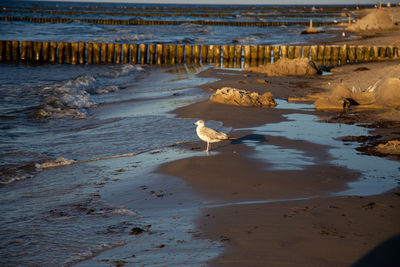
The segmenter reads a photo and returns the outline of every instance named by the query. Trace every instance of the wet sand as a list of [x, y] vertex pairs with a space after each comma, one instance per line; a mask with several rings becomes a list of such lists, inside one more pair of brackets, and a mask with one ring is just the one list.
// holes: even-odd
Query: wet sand
[[[239, 139], [235, 141], [212, 144], [212, 154], [183, 159], [163, 165], [157, 172], [183, 178], [198, 193], [208, 199], [211, 207], [205, 208], [197, 223], [200, 233], [199, 238], [205, 238], [221, 242], [225, 249], [223, 254], [210, 262], [210, 266], [294, 266], [343, 266], [347, 265], [368, 266], [399, 264], [400, 260], [397, 252], [400, 247], [400, 192], [398, 187], [392, 191], [379, 195], [362, 197], [348, 196], [333, 197], [332, 193], [339, 192], [347, 188], [347, 183], [360, 179], [360, 173], [331, 163], [332, 158], [328, 152], [330, 147], [309, 142], [292, 140], [282, 136], [257, 135], [247, 130], [234, 130], [230, 134]], [[302, 97], [328, 89], [323, 85], [336, 80], [335, 76], [315, 76], [267, 77], [262, 74], [210, 69], [199, 74], [200, 77], [215, 77], [221, 80], [201, 87], [205, 90], [210, 91], [226, 86], [260, 92], [271, 91], [276, 98]], [[322, 112], [310, 110], [268, 109], [230, 106], [203, 101], [174, 111], [179, 117], [221, 121], [227, 127], [237, 129], [284, 121], [287, 114], [296, 113], [312, 114], [324, 118], [337, 118], [340, 112]], [[301, 170], [271, 170], [269, 164], [253, 158], [254, 150], [243, 143], [247, 141], [261, 143], [299, 150], [305, 155], [318, 159], [318, 164], [305, 167]], [[188, 149], [201, 150], [205, 149], [205, 142], [198, 141], [186, 145]], [[399, 127], [388, 129], [379, 129], [382, 135], [398, 135]], [[353, 69], [346, 65], [340, 73], [342, 80], [345, 74], [351, 79]], [[380, 69], [386, 62], [367, 65], [372, 69]], [[348, 123], [354, 123], [364, 115], [360, 115]], [[222, 202], [223, 206], [211, 206]], [[364, 116], [364, 121], [368, 121], [368, 116]], [[250, 201], [258, 201], [254, 205]]]

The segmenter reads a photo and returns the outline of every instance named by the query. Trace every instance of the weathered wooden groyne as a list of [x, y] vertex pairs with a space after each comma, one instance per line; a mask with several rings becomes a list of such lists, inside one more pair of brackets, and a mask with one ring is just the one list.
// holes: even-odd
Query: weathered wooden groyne
[[[261, 21], [222, 21], [200, 20], [147, 20], [125, 19], [104, 19], [66, 18], [34, 17], [0, 17], [0, 21], [25, 21], [35, 23], [61, 23], [80, 22], [96, 24], [113, 25], [178, 25], [187, 23], [192, 24], [223, 26], [250, 27], [274, 27], [286, 25], [286, 26], [295, 25], [299, 25], [308, 26], [310, 22], [300, 21], [269, 21], [265, 22]], [[313, 24], [315, 26], [324, 26], [336, 24], [333, 22], [322, 22], [314, 21]]]
[[400, 59], [400, 46], [365, 46], [343, 45], [281, 46], [257, 45], [212, 45], [156, 44], [125, 44], [78, 42], [40, 42], [32, 41], [0, 40], [0, 62], [11, 62], [53, 64], [153, 64], [206, 63], [223, 64], [227, 67], [240, 68], [242, 64], [257, 65], [272, 63], [281, 58], [308, 58], [326, 66], [394, 59]]

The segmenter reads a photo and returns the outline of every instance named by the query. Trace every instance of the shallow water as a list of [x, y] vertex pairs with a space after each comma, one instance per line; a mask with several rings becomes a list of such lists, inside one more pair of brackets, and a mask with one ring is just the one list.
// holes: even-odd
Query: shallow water
[[[176, 118], [168, 112], [176, 108], [204, 99], [207, 95], [195, 86], [213, 79], [199, 79], [194, 76], [201, 68], [193, 66], [177, 66], [169, 68], [143, 68], [130, 65], [112, 66], [30, 66], [2, 64], [0, 92], [7, 98], [6, 106], [2, 110], [0, 123], [2, 130], [0, 146], [1, 174], [0, 194], [1, 198], [0, 211], [3, 215], [0, 220], [1, 225], [0, 260], [1, 264], [67, 265], [92, 258], [101, 252], [121, 247], [130, 248], [135, 244], [136, 236], [129, 235], [130, 229], [143, 223], [152, 224], [155, 234], [150, 237], [170, 245], [172, 236], [186, 240], [193, 237], [183, 229], [191, 227], [193, 219], [199, 210], [176, 204], [167, 206], [163, 211], [183, 219], [160, 220], [161, 213], [154, 213], [154, 207], [142, 202], [137, 204], [128, 192], [129, 203], [121, 203], [120, 197], [107, 196], [102, 190], [115, 192], [107, 186], [118, 186], [118, 182], [122, 181], [130, 186], [133, 194], [144, 191], [153, 199], [183, 199], [178, 189], [173, 196], [153, 197], [148, 190], [143, 190], [138, 186], [158, 184], [166, 190], [171, 183], [160, 182], [155, 178], [149, 179], [149, 174], [157, 166], [167, 161], [195, 154], [195, 152], [175, 152], [174, 143], [196, 140], [192, 125], [193, 120]], [[147, 247], [136, 260], [145, 263], [154, 261]], [[191, 242], [193, 246], [214, 247], [205, 241], [198, 240]], [[4, 73], [17, 76], [20, 83], [7, 83], [9, 76]], [[192, 249], [191, 245], [176, 243], [177, 249]], [[174, 234], [171, 230], [177, 223], [182, 234]], [[95, 92], [110, 86], [117, 88], [108, 92]], [[194, 197], [188, 205], [197, 205]], [[51, 103], [45, 101], [50, 97], [55, 100]], [[216, 252], [211, 252], [203, 255], [212, 255]], [[198, 257], [201, 263], [205, 258]], [[161, 203], [151, 202], [157, 206]]]
[[[341, 13], [353, 8], [349, 6], [339, 6], [325, 7], [325, 10], [312, 11], [312, 6], [242, 6], [180, 5], [158, 5], [87, 3], [61, 3], [25, 1], [1, 1], [0, 6], [0, 16], [27, 17], [57, 17], [77, 19], [82, 18], [110, 19], [157, 20], [184, 21], [177, 25], [135, 25], [105, 25], [80, 22], [76, 20], [68, 23], [32, 23], [21, 21], [0, 21], [0, 34], [3, 40], [49, 41], [121, 43], [138, 43], [205, 44], [224, 45], [235, 44], [272, 45], [298, 43], [327, 38], [334, 36], [328, 33], [307, 35], [299, 34], [307, 27], [297, 25], [273, 27], [231, 27], [185, 23], [185, 21], [207, 20], [214, 21], [272, 21], [307, 22], [311, 19], [322, 22], [345, 21], [346, 18], [341, 17]], [[139, 16], [145, 14], [160, 14], [163, 16]], [[345, 39], [352, 38], [348, 35]], [[65, 11], [69, 14], [61, 14]], [[31, 7], [40, 7], [35, 9]]]
[[[285, 114], [286, 121], [264, 125], [259, 127], [251, 128], [246, 130], [252, 130], [256, 134], [271, 136], [282, 136], [290, 140], [298, 140], [323, 145], [330, 147], [328, 151], [332, 158], [329, 163], [339, 166], [342, 166], [361, 173], [361, 179], [348, 184], [349, 189], [342, 192], [337, 192], [333, 195], [370, 195], [382, 193], [396, 187], [400, 181], [400, 162], [360, 153], [356, 151], [357, 143], [346, 143], [340, 140], [343, 136], [369, 136], [368, 128], [352, 125], [322, 122], [317, 116], [303, 113]], [[306, 152], [299, 149], [294, 149], [259, 143], [247, 142], [248, 145], [254, 147], [256, 152], [254, 157], [261, 160], [272, 164], [271, 170], [302, 170], [305, 166], [319, 164], [320, 159], [309, 156]], [[277, 100], [278, 106], [275, 108], [301, 110], [305, 111], [313, 109], [313, 105], [290, 103], [283, 100]]]

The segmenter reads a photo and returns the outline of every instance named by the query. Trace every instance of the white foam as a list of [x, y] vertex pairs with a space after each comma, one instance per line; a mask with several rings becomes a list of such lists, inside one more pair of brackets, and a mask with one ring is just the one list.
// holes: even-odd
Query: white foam
[[76, 161], [74, 160], [69, 160], [62, 157], [58, 157], [60, 158], [50, 160], [46, 162], [42, 163], [36, 163], [35, 166], [36, 169], [44, 169], [57, 167], [62, 166], [67, 166], [76, 163]]
[[112, 213], [114, 214], [125, 215], [132, 216], [136, 216], [138, 215], [134, 212], [128, 209], [123, 208], [119, 208], [119, 209], [112, 210], [111, 214]]

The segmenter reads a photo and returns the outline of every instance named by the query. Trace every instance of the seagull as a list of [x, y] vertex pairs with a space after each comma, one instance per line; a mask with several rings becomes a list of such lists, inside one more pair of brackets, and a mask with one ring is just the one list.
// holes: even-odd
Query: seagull
[[218, 132], [213, 129], [209, 128], [205, 126], [205, 122], [202, 120], [200, 120], [195, 123], [192, 125], [197, 125], [196, 130], [196, 132], [199, 138], [204, 141], [207, 142], [207, 147], [206, 151], [208, 154], [209, 150], [209, 144], [212, 143], [219, 142], [225, 140], [235, 140], [236, 138], [231, 137], [226, 134], [222, 132]]

